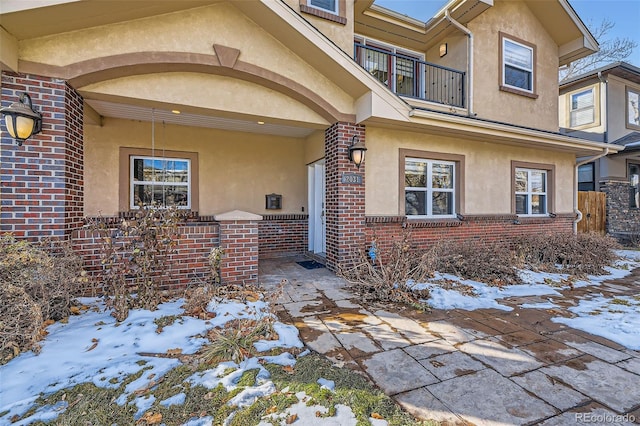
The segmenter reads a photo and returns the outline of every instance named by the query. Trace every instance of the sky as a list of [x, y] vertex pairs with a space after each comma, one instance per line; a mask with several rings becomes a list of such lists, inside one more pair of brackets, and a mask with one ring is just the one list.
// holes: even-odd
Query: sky
[[[625, 37], [635, 40], [638, 45], [630, 57], [625, 61], [636, 66], [640, 67], [640, 31], [637, 27], [640, 23], [640, 0], [569, 0], [569, 2], [587, 26], [592, 22], [598, 25], [605, 17], [616, 25], [608, 34], [608, 38]], [[423, 21], [430, 19], [448, 1], [444, 0], [375, 0], [375, 4], [410, 16]]]

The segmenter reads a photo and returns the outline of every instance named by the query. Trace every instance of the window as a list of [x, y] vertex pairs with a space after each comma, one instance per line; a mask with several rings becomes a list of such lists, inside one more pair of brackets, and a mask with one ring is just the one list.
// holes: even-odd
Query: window
[[634, 90], [628, 87], [626, 89], [626, 112], [627, 118], [626, 123], [626, 127], [632, 129], [640, 130], [640, 90]]
[[547, 171], [543, 170], [516, 168], [515, 173], [515, 194], [516, 214], [523, 215], [540, 215], [547, 214]]
[[574, 128], [594, 123], [595, 121], [595, 103], [594, 88], [590, 88], [570, 95], [570, 127]]
[[164, 207], [175, 206], [181, 209], [189, 209], [197, 212], [199, 207], [198, 158], [198, 153], [164, 150], [162, 156], [155, 155], [151, 149], [120, 147], [119, 211], [123, 212], [138, 208], [140, 204]]
[[374, 42], [358, 37], [354, 39], [355, 53], [355, 60], [372, 75], [394, 92], [400, 95], [415, 97], [419, 97], [423, 90], [423, 79], [419, 78], [419, 74], [418, 70], [423, 57], [416, 53], [398, 49], [396, 47], [373, 41]]
[[338, 0], [309, 0], [309, 5], [316, 8], [331, 12], [331, 13], [338, 14]]
[[518, 93], [527, 92], [525, 93], [534, 94], [535, 72], [535, 46], [520, 40], [505, 35], [500, 33], [501, 47], [501, 88], [508, 91], [514, 90]]
[[130, 159], [131, 168], [130, 209], [138, 208], [140, 204], [145, 206], [152, 205], [160, 207], [174, 206], [181, 208], [189, 209], [191, 204], [189, 191], [190, 181], [190, 163], [188, 159], [133, 156]]
[[454, 217], [456, 212], [455, 199], [455, 162], [414, 158], [405, 158], [405, 215], [410, 216], [441, 217]]
[[595, 163], [591, 163], [585, 164], [578, 167], [578, 191], [595, 191]]
[[636, 164], [630, 163], [628, 167], [630, 183], [632, 187], [630, 191], [630, 208], [640, 208], [640, 164]]

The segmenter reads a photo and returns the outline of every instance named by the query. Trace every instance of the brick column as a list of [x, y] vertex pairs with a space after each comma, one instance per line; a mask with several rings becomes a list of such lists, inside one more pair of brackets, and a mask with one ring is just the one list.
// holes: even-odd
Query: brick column
[[326, 199], [325, 203], [326, 225], [326, 252], [327, 267], [335, 271], [342, 267], [349, 266], [359, 251], [364, 248], [366, 227], [365, 218], [365, 163], [358, 169], [348, 158], [348, 148], [352, 145], [354, 136], [358, 137], [360, 141], [365, 142], [365, 126], [338, 122], [325, 131], [325, 169]]
[[220, 228], [220, 247], [225, 251], [222, 258], [220, 271], [222, 284], [253, 285], [258, 284], [258, 225], [263, 216], [236, 210], [214, 216], [215, 220], [219, 222]]
[[64, 81], [47, 77], [3, 72], [1, 76], [1, 103], [3, 108], [17, 101], [21, 92], [30, 94], [34, 108], [43, 114], [42, 132], [27, 139], [20, 148], [2, 126], [2, 135], [0, 143], [0, 188], [1, 196], [0, 233], [9, 232], [20, 238], [36, 240], [46, 237], [68, 238], [72, 231], [82, 226], [82, 218], [84, 213], [83, 196], [83, 98]]

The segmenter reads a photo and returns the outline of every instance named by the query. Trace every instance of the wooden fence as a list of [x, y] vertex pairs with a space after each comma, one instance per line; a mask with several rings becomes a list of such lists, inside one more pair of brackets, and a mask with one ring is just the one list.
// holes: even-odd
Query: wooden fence
[[577, 225], [578, 232], [598, 232], [604, 235], [606, 228], [606, 194], [602, 192], [586, 191], [578, 191], [578, 210], [582, 211], [583, 218]]

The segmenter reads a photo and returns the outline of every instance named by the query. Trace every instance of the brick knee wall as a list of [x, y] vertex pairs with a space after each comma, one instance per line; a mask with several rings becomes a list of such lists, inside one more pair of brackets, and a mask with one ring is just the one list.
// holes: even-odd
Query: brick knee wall
[[[203, 223], [201, 224], [189, 224], [179, 226], [179, 235], [175, 251], [169, 258], [167, 264], [167, 274], [161, 289], [171, 291], [177, 291], [185, 289], [188, 285], [211, 280], [211, 273], [208, 261], [208, 256], [212, 248], [220, 246], [219, 225], [216, 223]], [[85, 269], [93, 280], [95, 290], [99, 293], [104, 292], [101, 280], [101, 273], [103, 268], [101, 262], [101, 250], [102, 244], [97, 233], [87, 229], [81, 229], [73, 232], [71, 236], [72, 246], [75, 252], [82, 258]]]
[[238, 220], [222, 221], [219, 222], [220, 230], [220, 246], [224, 251], [220, 268], [221, 280], [223, 284], [249, 285], [255, 285], [258, 281], [258, 221], [250, 220]]
[[20, 146], [4, 131], [0, 143], [0, 189], [2, 201], [2, 210], [0, 214], [0, 232], [9, 232], [20, 238], [36, 241], [46, 237], [67, 238], [73, 230], [82, 227], [83, 203], [83, 101], [81, 96], [63, 80], [45, 77], [2, 72], [1, 79], [2, 92], [1, 97], [3, 108], [18, 101], [20, 93], [29, 93], [34, 108], [43, 115], [42, 131], [27, 140]]
[[265, 259], [297, 255], [306, 253], [308, 247], [308, 215], [304, 214], [293, 214], [289, 215], [284, 214], [280, 215], [269, 215], [263, 216], [263, 220], [259, 222], [258, 228], [259, 242], [259, 259]]
[[438, 241], [484, 241], [499, 244], [509, 245], [517, 237], [529, 234], [538, 234], [543, 232], [572, 233], [573, 214], [558, 215], [554, 218], [524, 218], [513, 215], [469, 215], [458, 219], [444, 220], [407, 221], [402, 216], [367, 217], [366, 236], [366, 245], [363, 249], [368, 249], [375, 237], [378, 249], [383, 253], [390, 249], [395, 241], [399, 241], [405, 229], [410, 232], [410, 240], [417, 249], [427, 249]]

